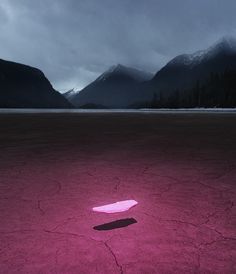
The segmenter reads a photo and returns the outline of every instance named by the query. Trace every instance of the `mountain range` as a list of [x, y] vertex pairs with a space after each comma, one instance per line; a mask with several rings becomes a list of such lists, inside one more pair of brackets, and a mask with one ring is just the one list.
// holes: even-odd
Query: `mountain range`
[[110, 68], [102, 74], [90, 84], [80, 91], [71, 90], [62, 95], [53, 88], [49, 81], [42, 72], [38, 69], [25, 65], [0, 59], [0, 108], [110, 108], [157, 108], [204, 107], [236, 107], [236, 39], [231, 37], [224, 37], [207, 49], [196, 52], [192, 54], [183, 54], [176, 57], [169, 62], [154, 75], [149, 73], [125, 66], [119, 64]]
[[140, 84], [153, 78], [153, 74], [141, 71], [118, 64], [117, 66], [113, 66], [106, 71], [93, 82], [79, 92], [72, 90], [66, 93], [65, 96], [71, 103], [77, 107], [88, 108], [124, 108], [133, 103], [134, 99], [137, 95], [142, 96], [142, 92], [140, 95], [139, 86]]
[[[193, 107], [200, 106], [199, 101], [190, 103], [191, 99], [190, 97], [194, 97], [195, 88], [206, 87], [208, 81], [212, 80], [212, 76], [217, 74], [220, 78], [225, 72], [229, 71], [234, 74], [236, 71], [236, 39], [231, 37], [224, 37], [206, 50], [202, 50], [192, 54], [183, 54], [176, 57], [169, 62], [152, 77], [150, 74], [120, 65], [111, 68], [82, 90], [77, 92], [73, 90], [64, 95], [75, 107], [96, 108], [119, 108], [158, 107], [178, 107], [177, 103], [172, 101], [180, 101], [181, 107]], [[222, 82], [221, 93], [225, 93], [225, 86]], [[212, 107], [215, 106], [212, 99]], [[214, 92], [210, 95], [214, 97]]]
[[177, 56], [158, 72], [151, 81], [151, 85], [159, 92], [163, 90], [166, 96], [172, 91], [175, 89], [182, 89], [191, 88], [197, 81], [201, 82], [205, 82], [211, 73], [221, 73], [228, 69], [232, 70], [236, 69], [236, 39], [225, 37], [219, 41], [209, 48], [205, 50], [199, 51], [193, 54], [185, 54]]

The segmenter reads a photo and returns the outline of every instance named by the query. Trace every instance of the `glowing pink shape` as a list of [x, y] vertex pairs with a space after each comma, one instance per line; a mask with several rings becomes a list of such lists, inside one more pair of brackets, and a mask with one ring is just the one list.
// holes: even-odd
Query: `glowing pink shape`
[[120, 201], [112, 204], [104, 205], [99, 207], [95, 207], [94, 206], [93, 211], [97, 212], [112, 213], [123, 212], [128, 210], [132, 207], [138, 204], [138, 202], [134, 200], [127, 200], [123, 201]]

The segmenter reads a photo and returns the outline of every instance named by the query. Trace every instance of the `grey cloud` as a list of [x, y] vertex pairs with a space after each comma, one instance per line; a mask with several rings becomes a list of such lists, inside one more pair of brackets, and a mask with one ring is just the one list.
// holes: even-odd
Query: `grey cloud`
[[222, 1], [216, 0], [145, 0], [85, 0], [40, 0], [1, 0], [0, 9], [0, 58], [11, 60], [28, 64], [42, 69], [56, 88], [60, 90], [65, 90], [75, 87], [80, 88], [87, 84], [110, 66], [119, 63], [155, 72], [169, 60], [178, 54], [186, 52], [190, 52], [207, 47], [224, 35], [236, 35], [236, 23], [235, 16], [236, 4], [235, 0]]

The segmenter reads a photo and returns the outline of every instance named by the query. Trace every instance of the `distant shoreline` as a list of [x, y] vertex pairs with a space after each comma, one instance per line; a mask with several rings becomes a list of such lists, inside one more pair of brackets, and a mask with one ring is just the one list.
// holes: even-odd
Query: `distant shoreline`
[[59, 113], [57, 114], [64, 113], [236, 113], [236, 108], [190, 108], [170, 109], [166, 108], [158, 109], [145, 109], [147, 108], [139, 109], [45, 109], [47, 108], [42, 109], [16, 108], [0, 108], [0, 114], [31, 114], [36, 113], [34, 114], [41, 113]]

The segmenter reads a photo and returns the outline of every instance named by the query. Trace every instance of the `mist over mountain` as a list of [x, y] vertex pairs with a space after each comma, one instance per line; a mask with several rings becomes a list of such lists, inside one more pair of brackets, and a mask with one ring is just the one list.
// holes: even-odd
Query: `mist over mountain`
[[[226, 104], [231, 106], [227, 100], [223, 98], [223, 94], [227, 93], [225, 85], [229, 86], [233, 82], [227, 83], [227, 79], [223, 79], [228, 75], [232, 78], [236, 69], [236, 39], [233, 37], [224, 37], [205, 50], [198, 51], [192, 54], [183, 54], [174, 58], [153, 76], [150, 74], [120, 65], [113, 66], [80, 92], [72, 90], [66, 93], [65, 96], [75, 107], [102, 108], [128, 108], [151, 107], [194, 107], [199, 106], [201, 100], [201, 106], [215, 106], [219, 105], [224, 106], [218, 102], [220, 97]], [[222, 80], [216, 92], [208, 92], [215, 86], [214, 81], [216, 81], [217, 77]], [[197, 91], [201, 95], [204, 100], [197, 99]], [[218, 100], [214, 99], [214, 96], [218, 96]], [[201, 92], [195, 90], [202, 88]], [[229, 96], [232, 99], [233, 93]], [[211, 96], [211, 100], [207, 97]]]
[[96, 80], [79, 92], [75, 92], [71, 91], [65, 94], [66, 98], [76, 107], [95, 107], [102, 108], [100, 107], [111, 108], [126, 108], [133, 103], [135, 97], [140, 96], [140, 100], [144, 99], [143, 98], [143, 93], [139, 89], [139, 84], [149, 80], [154, 76], [149, 73], [141, 71], [118, 64], [117, 66], [113, 66], [96, 79]]
[[178, 89], [182, 89], [191, 88], [197, 81], [204, 82], [208, 78], [211, 73], [221, 73], [228, 69], [236, 69], [236, 39], [229, 37], [225, 37], [206, 50], [199, 51], [193, 54], [185, 54], [178, 56], [173, 59], [155, 75], [151, 82], [152, 87], [154, 91], [158, 93], [162, 92], [164, 97], [168, 96], [171, 91]]
[[[169, 62], [159, 71], [157, 73], [145, 88], [146, 92], [153, 96], [153, 100], [159, 101], [159, 106], [162, 105], [163, 107], [171, 105], [170, 101], [177, 100], [176, 97], [182, 102], [181, 107], [198, 106], [193, 103], [187, 103], [186, 98], [193, 96], [194, 88], [208, 85], [211, 80], [216, 76], [222, 77], [224, 73], [228, 72], [232, 75], [236, 70], [236, 39], [232, 37], [224, 37], [209, 48], [192, 54], [185, 54], [177, 56]], [[221, 93], [225, 92], [227, 87], [222, 84], [221, 87]], [[215, 94], [211, 92], [211, 97], [215, 97]], [[203, 92], [207, 93], [207, 89]], [[156, 107], [158, 104], [155, 103]]]
[[64, 93], [63, 94], [63, 95], [67, 100], [71, 100], [69, 99], [73, 98], [73, 96], [77, 94], [79, 91], [77, 91], [73, 88], [74, 89], [71, 89], [68, 91]]
[[17, 63], [0, 60], [0, 108], [69, 108], [73, 106], [79, 108], [135, 108], [148, 107], [152, 108], [169, 107], [232, 107], [236, 106], [236, 84], [234, 79], [236, 79], [236, 39], [232, 37], [224, 37], [207, 49], [196, 52], [192, 54], [183, 54], [174, 58], [161, 69], [155, 75], [119, 64], [110, 68], [102, 74], [94, 81], [86, 87], [80, 91], [72, 89], [62, 95], [54, 89], [48, 80], [42, 72], [35, 68]]
[[52, 85], [50, 83], [43, 73], [38, 69], [28, 66], [21, 64], [3, 60], [0, 60], [0, 108], [70, 108], [71, 105], [60, 93], [53, 89]]

